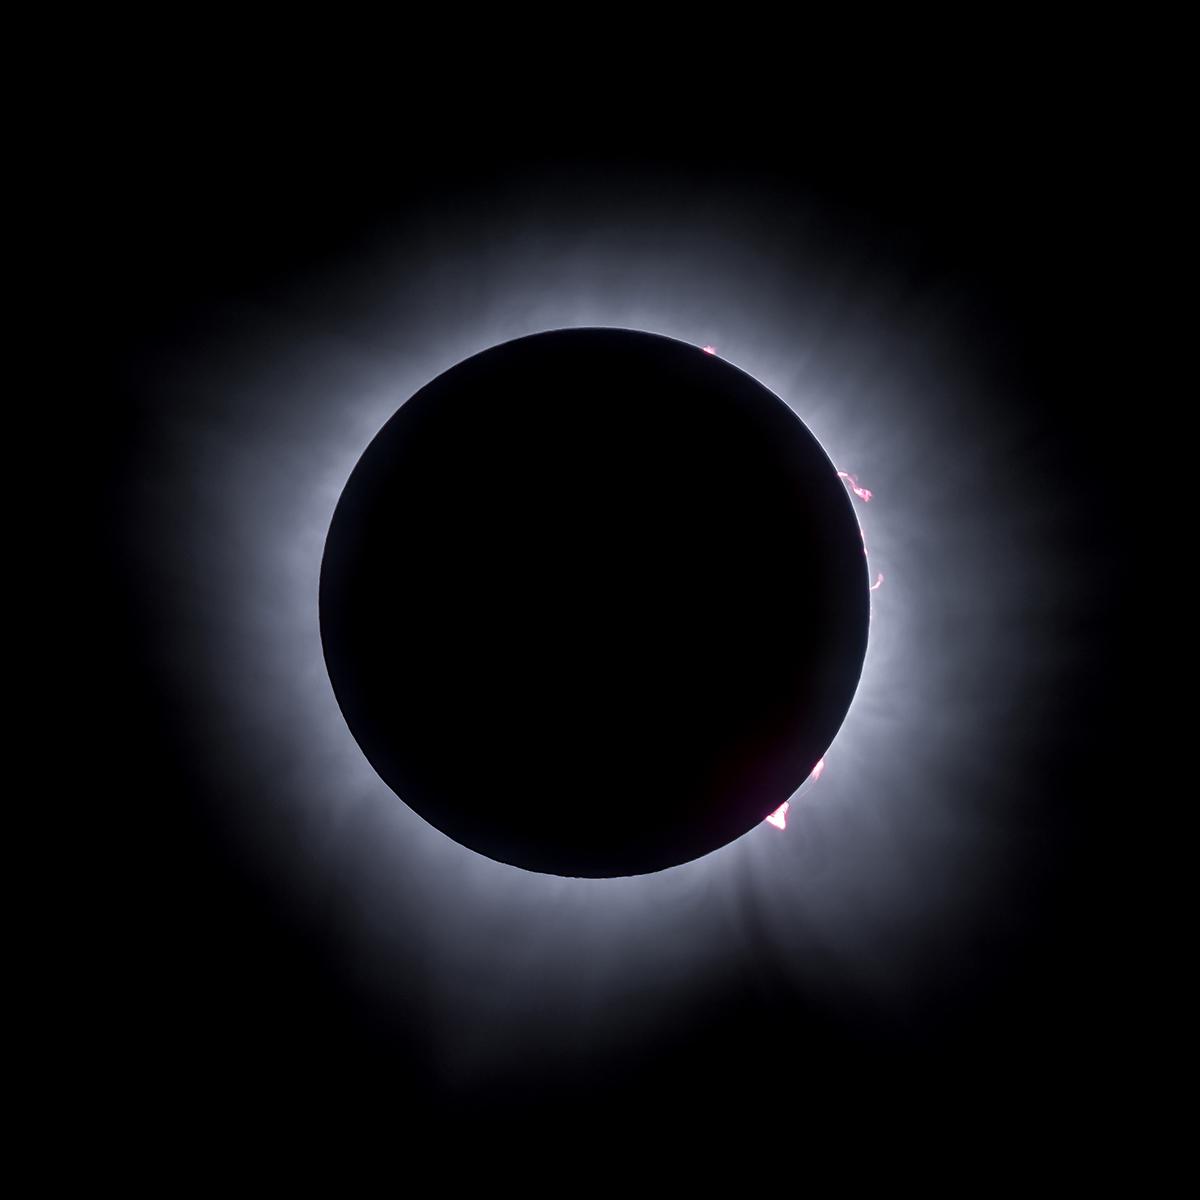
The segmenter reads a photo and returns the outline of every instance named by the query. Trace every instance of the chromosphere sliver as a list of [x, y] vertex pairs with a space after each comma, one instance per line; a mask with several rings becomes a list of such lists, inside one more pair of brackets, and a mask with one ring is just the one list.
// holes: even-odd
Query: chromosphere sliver
[[348, 726], [377, 773], [415, 812], [459, 843], [492, 858], [531, 870], [570, 876], [623, 876], [659, 870], [708, 854], [757, 826], [799, 787], [835, 737], [857, 688], [867, 641], [870, 585], [859, 526], [835, 467], [795, 413], [755, 379], [699, 347], [634, 330], [578, 329], [539, 334], [493, 347], [452, 367], [403, 404], [370, 444], [347, 481], [327, 536], [320, 582], [321, 635], [330, 678]]

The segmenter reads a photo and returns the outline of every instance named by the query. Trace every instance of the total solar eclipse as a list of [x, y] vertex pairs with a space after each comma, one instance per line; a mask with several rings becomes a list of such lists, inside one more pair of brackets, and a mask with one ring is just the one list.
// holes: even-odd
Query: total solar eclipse
[[869, 617], [868, 575], [861, 534], [845, 488], [821, 446], [787, 404], [752, 377], [699, 347], [656, 335], [617, 329], [574, 329], [532, 335], [485, 350], [441, 374], [400, 407], [363, 453], [340, 496], [326, 541], [320, 579], [320, 625], [325, 659], [340, 708], [366, 758], [391, 789], [423, 818], [464, 846], [502, 862], [560, 876], [611, 877], [653, 872], [700, 857], [748, 832], [794, 793], [830, 745], [848, 710], [863, 666]]

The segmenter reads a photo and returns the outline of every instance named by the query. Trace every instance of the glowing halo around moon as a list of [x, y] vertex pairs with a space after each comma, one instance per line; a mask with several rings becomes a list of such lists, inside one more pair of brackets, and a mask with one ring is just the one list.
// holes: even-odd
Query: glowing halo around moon
[[[1015, 707], [1035, 720], [1063, 646], [1037, 597], [1058, 593], [1055, 559], [1039, 538], [1054, 507], [1038, 476], [996, 469], [1017, 459], [1028, 430], [988, 367], [965, 352], [957, 293], [935, 287], [917, 295], [888, 258], [839, 254], [837, 237], [793, 206], [747, 221], [747, 206], [622, 210], [619, 204], [549, 227], [538, 194], [463, 224], [450, 211], [411, 233], [386, 231], [327, 273], [228, 302], [209, 314], [202, 336], [159, 353], [137, 486], [139, 545], [131, 575], [155, 595], [161, 625], [157, 669], [180, 703], [180, 724], [194, 740], [195, 783], [213, 797], [212, 819], [303, 923], [329, 931], [345, 970], [384, 1005], [409, 1004], [446, 1070], [503, 1070], [506, 1012], [516, 1028], [532, 991], [544, 1004], [535, 1042], [554, 1054], [572, 1046], [589, 1013], [638, 989], [638, 1015], [619, 1024], [622, 1047], [658, 1035], [663, 1017], [747, 950], [810, 993], [874, 996], [883, 983], [918, 1003], [931, 926], [948, 945], [992, 894], [990, 831], [977, 815], [991, 788]], [[752, 376], [794, 410], [835, 463], [880, 500], [855, 499], [874, 579], [886, 574], [855, 700], [825, 759], [829, 770], [786, 800], [786, 837], [766, 823], [707, 856], [652, 874], [609, 879], [560, 877], [520, 869], [471, 852], [408, 810], [371, 768], [342, 718], [322, 657], [317, 600], [323, 544], [339, 498], [361, 454], [404, 399], [469, 355], [531, 333], [583, 326], [638, 328], [708, 349]], [[486, 1037], [471, 1038], [473, 998], [484, 993], [497, 1010]], [[405, 963], [424, 963], [419, 995]]]

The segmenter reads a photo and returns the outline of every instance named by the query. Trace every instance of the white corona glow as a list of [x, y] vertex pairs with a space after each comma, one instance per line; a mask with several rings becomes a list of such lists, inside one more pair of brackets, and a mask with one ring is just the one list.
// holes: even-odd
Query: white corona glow
[[[195, 768], [216, 820], [311, 929], [333, 929], [346, 969], [388, 1005], [401, 1003], [428, 1030], [431, 1061], [458, 1079], [502, 1069], [537, 995], [539, 1044], [557, 1054], [596, 1040], [589, 1014], [642, 998], [619, 1030], [623, 1048], [660, 1036], [664, 1021], [744, 952], [749, 936], [798, 988], [868, 995], [883, 976], [916, 982], [937, 972], [906, 968], [935, 944], [920, 932], [939, 920], [941, 954], [985, 878], [986, 836], [969, 800], [993, 787], [997, 721], [1030, 693], [1034, 667], [1060, 651], [1028, 606], [1045, 576], [1020, 523], [1042, 502], [1033, 489], [980, 496], [974, 481], [1025, 437], [1004, 397], [957, 355], [954, 296], [937, 294], [914, 306], [891, 268], [837, 258], [821, 230], [790, 208], [777, 220], [675, 206], [660, 216], [601, 211], [580, 228], [547, 229], [538, 195], [525, 216], [516, 201], [484, 233], [455, 226], [449, 214], [408, 236], [386, 234], [331, 278], [233, 302], [212, 315], [201, 338], [164, 354], [153, 383], [152, 427], [137, 486], [143, 544], [162, 548], [136, 560], [134, 575], [156, 591], [162, 616], [161, 670], [196, 744]], [[428, 382], [468, 356], [525, 334], [589, 325], [641, 329], [704, 348], [718, 330], [723, 358], [749, 373], [794, 410], [834, 462], [851, 462], [888, 500], [871, 508], [871, 565], [906, 572], [872, 629], [858, 690], [835, 741], [838, 769], [811, 794], [779, 798], [787, 839], [754, 831], [708, 856], [649, 876], [578, 880], [532, 873], [479, 856], [427, 825], [379, 780], [351, 735], [334, 698], [322, 655], [317, 604], [321, 556], [334, 509], [357, 459], [397, 408]], [[983, 542], [1006, 555], [984, 596], [976, 586]], [[493, 1018], [475, 1035], [477, 997], [488, 996]], [[844, 481], [863, 504], [873, 494], [846, 473]], [[781, 227], [795, 240], [784, 258], [773, 235]], [[419, 989], [405, 963], [423, 963]]]

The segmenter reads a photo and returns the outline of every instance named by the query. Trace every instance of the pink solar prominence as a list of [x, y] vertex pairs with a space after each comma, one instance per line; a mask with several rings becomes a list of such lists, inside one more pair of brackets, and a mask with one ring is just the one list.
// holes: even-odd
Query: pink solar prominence
[[[844, 471], [837, 471], [838, 477], [846, 483], [855, 496], [865, 503], [872, 500], [873, 491], [859, 485], [856, 476]], [[781, 831], [786, 830], [787, 816], [791, 802], [785, 801], [777, 810], [765, 818], [766, 823]], [[809, 778], [815, 782], [819, 779], [825, 768], [825, 760], [823, 756], [814, 767]], [[879, 590], [885, 580], [882, 572], [876, 574], [875, 581], [868, 587], [871, 592]], [[866, 553], [865, 533], [864, 535], [864, 553]], [[709, 352], [710, 348], [706, 346], [704, 351]]]

